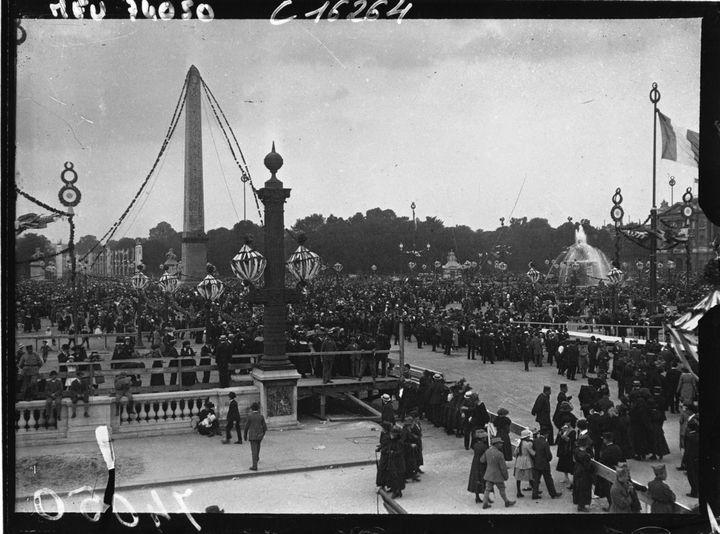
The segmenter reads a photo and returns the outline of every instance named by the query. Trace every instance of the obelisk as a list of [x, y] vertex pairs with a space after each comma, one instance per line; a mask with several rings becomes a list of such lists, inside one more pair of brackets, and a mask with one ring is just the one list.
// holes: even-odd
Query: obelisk
[[205, 276], [207, 257], [207, 237], [204, 231], [204, 206], [203, 183], [202, 145], [201, 99], [201, 78], [198, 69], [194, 65], [189, 68], [185, 107], [186, 122], [185, 137], [184, 198], [184, 222], [182, 236], [182, 247], [181, 251], [183, 266], [181, 281], [199, 281]]

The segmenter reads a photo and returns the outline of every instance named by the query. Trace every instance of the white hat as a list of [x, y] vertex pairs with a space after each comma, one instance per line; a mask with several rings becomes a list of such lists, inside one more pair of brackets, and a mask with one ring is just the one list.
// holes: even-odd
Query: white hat
[[390, 395], [386, 394], [383, 394], [381, 397], [381, 399], [385, 402], [389, 402], [391, 399]]
[[470, 398], [472, 396], [473, 392], [472, 390], [469, 390], [465, 392], [464, 397], [466, 398]]
[[520, 435], [520, 439], [523, 439], [532, 437], [532, 432], [528, 429], [523, 429]]

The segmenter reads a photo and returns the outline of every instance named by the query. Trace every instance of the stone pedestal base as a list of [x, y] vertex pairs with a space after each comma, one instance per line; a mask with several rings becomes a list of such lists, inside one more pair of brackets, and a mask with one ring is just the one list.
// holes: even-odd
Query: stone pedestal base
[[260, 410], [269, 428], [285, 428], [298, 426], [297, 415], [297, 382], [301, 375], [295, 369], [285, 370], [274, 370], [270, 371], [254, 368], [251, 374], [255, 386], [260, 390]]
[[30, 278], [33, 280], [45, 280], [45, 263], [41, 261], [37, 262], [35, 261], [30, 263]]

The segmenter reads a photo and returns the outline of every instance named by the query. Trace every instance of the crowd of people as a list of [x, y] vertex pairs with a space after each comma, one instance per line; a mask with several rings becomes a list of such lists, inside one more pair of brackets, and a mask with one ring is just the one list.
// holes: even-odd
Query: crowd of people
[[[425, 371], [416, 384], [405, 370], [400, 381], [398, 416], [411, 413], [463, 440], [465, 449], [474, 451], [467, 488], [486, 509], [492, 505], [490, 494], [496, 487], [507, 507], [514, 504], [507, 495], [505, 483], [510, 477], [505, 462], [512, 462], [517, 498], [525, 497], [524, 491], [531, 491], [531, 499], [541, 499], [540, 481], [544, 480], [549, 497], [556, 498], [562, 494], [555, 487], [551, 471], [551, 461], [556, 458], [555, 471], [561, 474], [579, 512], [587, 512], [593, 495], [607, 500], [604, 511], [620, 513], [639, 512], [640, 506], [635, 488], [631, 483], [627, 460], [659, 462], [653, 466], [656, 477], [648, 486], [653, 512], [672, 511], [676, 497], [664, 481], [667, 475], [663, 459], [671, 452], [663, 431], [667, 411], [680, 414], [680, 441], [677, 445], [683, 452], [681, 465], [675, 467], [685, 472], [690, 488], [689, 497], [698, 498], [699, 456], [699, 413], [697, 380], [688, 368], [682, 367], [667, 346], [659, 350], [651, 342], [644, 347], [619, 342], [607, 348], [592, 339], [584, 349], [592, 355], [582, 373], [587, 382], [581, 385], [576, 403], [568, 392], [567, 383], [561, 383], [553, 410], [551, 387], [545, 386], [528, 412], [535, 417], [536, 428], [514, 427], [521, 440], [514, 447], [511, 435], [513, 426], [508, 409], [500, 406], [492, 417], [477, 391], [463, 379], [453, 383], [447, 382], [441, 374]], [[598, 475], [593, 459], [616, 471], [615, 481], [611, 483]], [[577, 341], [563, 339], [556, 348], [562, 355], [577, 347]], [[608, 379], [617, 381], [618, 396], [611, 400]], [[556, 364], [560, 371], [564, 367], [560, 359]], [[499, 461], [496, 449], [502, 453], [503, 461]], [[609, 349], [611, 357], [600, 356]], [[611, 376], [607, 374], [609, 362], [612, 366]]]
[[[404, 369], [397, 418], [383, 420], [377, 481], [399, 497], [407, 480], [416, 480], [422, 469], [422, 419], [463, 439], [465, 449], [474, 451], [469, 489], [486, 508], [492, 504], [489, 494], [497, 487], [507, 506], [512, 506], [503, 486], [509, 475], [502, 468], [493, 449], [501, 452], [506, 462], [513, 462], [518, 498], [528, 485], [534, 497], [540, 497], [539, 480], [544, 479], [550, 497], [558, 495], [546, 468], [554, 455], [579, 511], [586, 510], [593, 486], [598, 495], [608, 498], [608, 510], [619, 511], [622, 491], [631, 496], [623, 462], [628, 459], [660, 461], [670, 452], [663, 430], [667, 410], [681, 413], [683, 462], [693, 497], [697, 496], [697, 430], [699, 425], [697, 383], [690, 369], [681, 367], [670, 347], [661, 345], [652, 333], [644, 345], [620, 341], [612, 343], [593, 338], [587, 344], [570, 339], [565, 322], [580, 317], [588, 324], [630, 325], [622, 333], [647, 335], [646, 325], [661, 325], [684, 312], [673, 285], [663, 288], [660, 295], [661, 314], [649, 316], [643, 287], [625, 287], [616, 315], [611, 314], [608, 288], [537, 288], [519, 278], [507, 283], [428, 280], [336, 276], [318, 279], [300, 302], [287, 307], [287, 353], [304, 377], [315, 376], [327, 383], [337, 376], [374, 379], [388, 374], [387, 350], [399, 342], [401, 328], [408, 341], [446, 355], [459, 351], [469, 359], [491, 365], [499, 361], [519, 362], [523, 371], [550, 364], [569, 381], [584, 380], [575, 405], [562, 387], [551, 414], [550, 391], [543, 392], [532, 410], [538, 421], [536, 432], [523, 432], [516, 457], [511, 446], [509, 413], [501, 406], [492, 419], [478, 393], [463, 381], [451, 384], [427, 371], [416, 386]], [[231, 384], [231, 366], [239, 355], [263, 353], [262, 309], [248, 304], [243, 290], [230, 287], [216, 303], [206, 303], [191, 286], [182, 285], [172, 297], [153, 286], [142, 294], [132, 290], [127, 281], [86, 278], [81, 300], [74, 308], [66, 282], [19, 282], [15, 301], [19, 331], [42, 334], [42, 319], [49, 320], [52, 330], [39, 356], [29, 347], [17, 351], [18, 390], [25, 401], [43, 393], [48, 417], [60, 417], [58, 397], [71, 396], [73, 417], [78, 402], [84, 402], [87, 415], [88, 398], [97, 387], [83, 371], [73, 371], [73, 362], [92, 361], [96, 353], [90, 351], [90, 334], [116, 334], [111, 359], [113, 366], [131, 371], [115, 383], [115, 396], [132, 404], [133, 368], [142, 357], [171, 372], [170, 385], [190, 386], [198, 382], [209, 383], [210, 372], [172, 371], [172, 367], [217, 364], [221, 388]], [[608, 488], [593, 474], [593, 458], [617, 471], [617, 483]], [[60, 367], [39, 381], [39, 372], [55, 342]], [[682, 294], [687, 306], [702, 297], [705, 287], [696, 287]], [[150, 348], [140, 352], [135, 345], [138, 327]], [[607, 380], [617, 381], [618, 397], [611, 401]], [[163, 373], [152, 374], [150, 385], [165, 385]], [[324, 352], [349, 351], [342, 356], [324, 357]]]

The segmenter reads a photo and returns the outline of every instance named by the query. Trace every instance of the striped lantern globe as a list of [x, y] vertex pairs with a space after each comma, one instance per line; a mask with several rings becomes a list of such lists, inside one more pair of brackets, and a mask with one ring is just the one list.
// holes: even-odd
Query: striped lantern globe
[[246, 284], [254, 284], [258, 282], [262, 276], [266, 267], [267, 261], [262, 255], [251, 247], [252, 239], [247, 237], [243, 246], [231, 261], [231, 267], [235, 275]]
[[300, 284], [304, 285], [315, 277], [319, 272], [321, 268], [321, 260], [319, 256], [305, 247], [301, 243], [295, 251], [294, 251], [286, 262], [287, 270], [297, 279]]
[[176, 276], [169, 273], [167, 264], [162, 267], [165, 271], [161, 277], [158, 284], [163, 292], [167, 294], [173, 294], [177, 289], [179, 284], [178, 280]]
[[224, 285], [222, 281], [213, 276], [216, 267], [209, 263], [207, 265], [207, 275], [197, 286], [197, 290], [200, 296], [210, 302], [216, 301], [224, 292]]
[[149, 282], [149, 278], [143, 272], [145, 266], [139, 263], [136, 267], [136, 272], [131, 278], [131, 283], [133, 288], [137, 290], [143, 290], [147, 286]]

